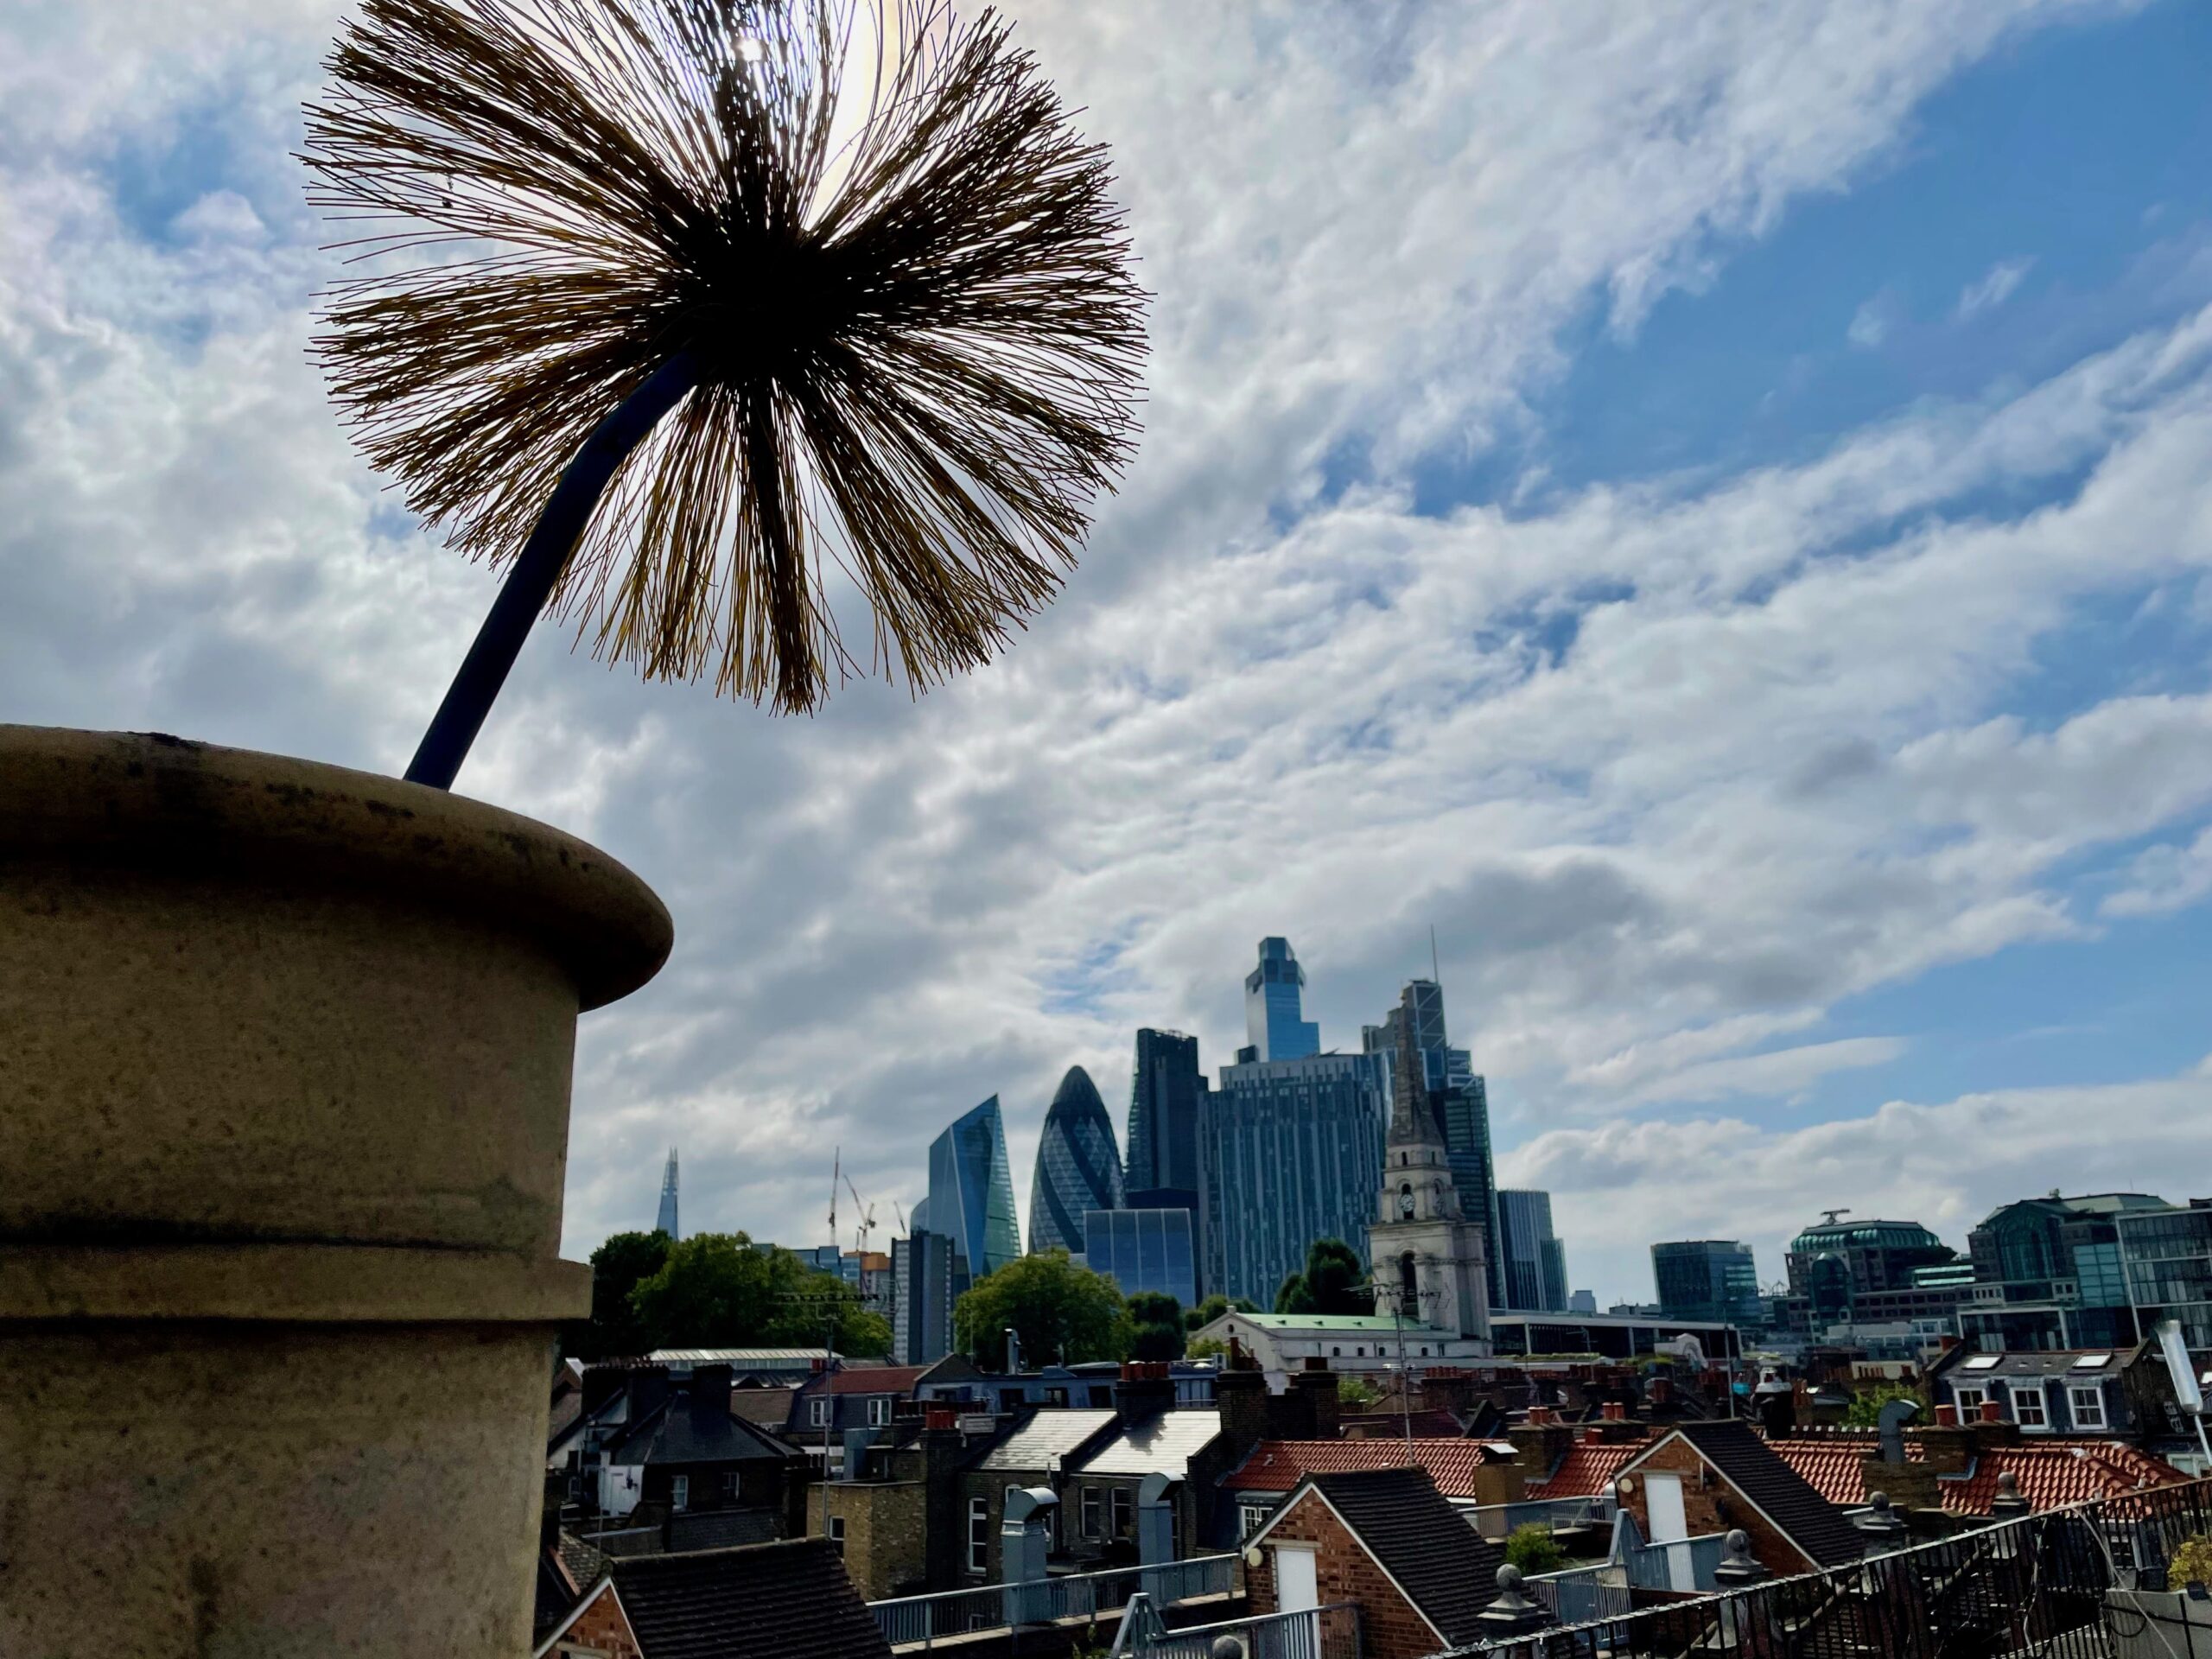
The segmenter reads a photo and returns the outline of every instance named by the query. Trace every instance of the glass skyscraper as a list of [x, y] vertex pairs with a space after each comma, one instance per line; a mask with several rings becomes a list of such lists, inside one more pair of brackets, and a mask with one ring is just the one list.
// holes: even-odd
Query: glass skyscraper
[[1233, 1065], [1222, 1069], [1218, 1087], [1202, 1099], [1200, 1115], [1202, 1280], [1207, 1293], [1245, 1297], [1268, 1309], [1286, 1276], [1303, 1268], [1308, 1247], [1318, 1238], [1340, 1237], [1364, 1260], [1368, 1224], [1381, 1183], [1382, 1146], [1388, 1115], [1382, 1061], [1374, 1055], [1332, 1055]]
[[1504, 1259], [1503, 1276], [1508, 1298], [1503, 1306], [1515, 1311], [1566, 1311], [1568, 1292], [1562, 1244], [1553, 1231], [1550, 1195], [1543, 1191], [1503, 1189], [1496, 1194]]
[[1302, 988], [1306, 978], [1286, 938], [1270, 937], [1260, 941], [1258, 963], [1245, 980], [1248, 1050], [1239, 1052], [1239, 1063], [1295, 1060], [1317, 1054], [1320, 1046], [1318, 1024], [1302, 1019]]
[[1022, 1253], [999, 1099], [995, 1095], [954, 1122], [930, 1147], [926, 1217], [931, 1230], [950, 1237], [957, 1259], [953, 1265], [957, 1291], [1016, 1259]]
[[680, 1238], [679, 1223], [677, 1149], [671, 1146], [667, 1158], [655, 1230], [666, 1235], [672, 1240]]
[[1086, 1262], [1091, 1271], [1112, 1276], [1125, 1296], [1148, 1291], [1171, 1294], [1186, 1309], [1198, 1300], [1192, 1211], [1184, 1208], [1090, 1211], [1084, 1216]]
[[2115, 1217], [2122, 1272], [2143, 1335], [2155, 1336], [2158, 1324], [2170, 1318], [2181, 1323], [2183, 1341], [2200, 1368], [2212, 1364], [2212, 1199], [2196, 1199], [2185, 1206], [2123, 1211]]
[[893, 1360], [899, 1364], [931, 1363], [950, 1351], [952, 1344], [953, 1253], [951, 1239], [917, 1225], [909, 1237], [893, 1239], [892, 1254]]
[[1469, 1050], [1449, 1046], [1440, 987], [1433, 980], [1415, 979], [1403, 988], [1399, 1003], [1380, 1024], [1363, 1027], [1363, 1049], [1381, 1058], [1386, 1088], [1395, 1089], [1396, 1054], [1402, 1039], [1409, 1033], [1422, 1067], [1422, 1083], [1445, 1135], [1446, 1155], [1464, 1216], [1484, 1229], [1491, 1305], [1511, 1307], [1503, 1278], [1504, 1260], [1484, 1079], [1472, 1072]]
[[1059, 1248], [1078, 1255], [1085, 1249], [1084, 1214], [1092, 1210], [1109, 1211], [1122, 1208], [1122, 1173], [1111, 1122], [1099, 1093], [1084, 1067], [1075, 1065], [1064, 1077], [1046, 1115], [1035, 1161], [1029, 1220], [1029, 1248], [1033, 1254]]
[[1178, 1033], [1146, 1028], [1136, 1033], [1135, 1067], [1128, 1121], [1124, 1197], [1128, 1204], [1196, 1209], [1198, 1186], [1198, 1116], [1207, 1084], [1199, 1067], [1198, 1039]]
[[1657, 1303], [1667, 1317], [1685, 1320], [1713, 1321], [1750, 1327], [1765, 1323], [1751, 1245], [1731, 1240], [1694, 1240], [1656, 1243], [1650, 1247]]

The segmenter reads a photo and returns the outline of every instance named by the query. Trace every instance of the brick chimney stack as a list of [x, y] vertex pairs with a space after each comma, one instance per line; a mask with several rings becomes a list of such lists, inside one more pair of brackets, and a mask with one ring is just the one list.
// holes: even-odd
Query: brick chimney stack
[[1216, 1376], [1215, 1395], [1223, 1433], [1239, 1457], [1268, 1435], [1269, 1397], [1264, 1374], [1255, 1370], [1223, 1370]]

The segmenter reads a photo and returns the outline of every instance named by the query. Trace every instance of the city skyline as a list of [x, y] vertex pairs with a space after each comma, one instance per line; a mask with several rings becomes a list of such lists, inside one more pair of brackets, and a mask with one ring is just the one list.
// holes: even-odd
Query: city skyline
[[[1213, 1064], [1241, 1046], [1249, 943], [1286, 932], [1314, 979], [1303, 1011], [1341, 1049], [1438, 943], [1441, 979], [1488, 1083], [1499, 1182], [1550, 1192], [1574, 1269], [1604, 1295], [1644, 1294], [1652, 1239], [1745, 1236], [1766, 1262], [1822, 1203], [1920, 1217], [1955, 1243], [1995, 1204], [2058, 1184], [2126, 1187], [2161, 1166], [2212, 1166], [2212, 1084], [2190, 969], [2212, 945], [2212, 613], [2204, 605], [2212, 307], [2208, 13], [2184, 2], [1837, 9], [1789, 0], [1715, 29], [1694, 0], [1575, 10], [1500, 37], [1477, 10], [1418, 7], [1349, 31], [1333, 12], [1016, 4], [1007, 14], [1114, 161], [1154, 321], [1143, 450], [1053, 608], [988, 669], [924, 697], [858, 684], [812, 721], [780, 721], [589, 669], [558, 627], [533, 636], [467, 773], [469, 792], [585, 836], [651, 881], [682, 922], [668, 971], [579, 1028], [564, 1247], [572, 1256], [641, 1214], [661, 1151], [683, 1146], [685, 1226], [819, 1237], [828, 1148], [843, 1143], [869, 1199], [911, 1203], [926, 1139], [987, 1087], [1009, 1102], [1010, 1157], [1026, 1169], [1056, 1078], [1079, 1063], [1120, 1113], [1137, 1027], [1192, 1032]], [[341, 264], [300, 188], [298, 105], [321, 80], [327, 7], [99, 2], [0, 20], [10, 443], [0, 447], [0, 556], [18, 601], [0, 617], [0, 694], [16, 721], [185, 735], [396, 772], [490, 594], [493, 573], [454, 558], [353, 452], [302, 344]]]

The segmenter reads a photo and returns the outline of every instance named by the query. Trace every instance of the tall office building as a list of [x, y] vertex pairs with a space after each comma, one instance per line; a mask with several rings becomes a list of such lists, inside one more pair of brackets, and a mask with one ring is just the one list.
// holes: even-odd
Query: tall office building
[[1321, 1237], [1340, 1237], [1364, 1261], [1373, 1195], [1380, 1189], [1387, 1096], [1376, 1056], [1331, 1054], [1287, 1060], [1258, 1061], [1223, 1067], [1218, 1087], [1202, 1098], [1199, 1125], [1201, 1280], [1206, 1293], [1245, 1297], [1268, 1309], [1286, 1276], [1303, 1268], [1308, 1247]]
[[1245, 981], [1248, 1047], [1238, 1053], [1239, 1063], [1296, 1060], [1317, 1054], [1320, 1046], [1318, 1024], [1302, 1019], [1302, 989], [1306, 978], [1286, 938], [1270, 937], [1260, 941], [1258, 963]]
[[2198, 1198], [2185, 1205], [2155, 1210], [2129, 1209], [2114, 1215], [2122, 1270], [2139, 1326], [2145, 1338], [2154, 1337], [2160, 1323], [2170, 1319], [2180, 1322], [2183, 1341], [2201, 1370], [2212, 1365], [2212, 1199]]
[[1363, 1027], [1363, 1049], [1382, 1058], [1387, 1081], [1395, 1092], [1401, 1049], [1410, 1039], [1409, 1064], [1417, 1058], [1429, 1106], [1444, 1135], [1447, 1159], [1465, 1217], [1483, 1229], [1491, 1306], [1512, 1306], [1503, 1279], [1504, 1261], [1484, 1079], [1472, 1072], [1469, 1051], [1449, 1046], [1440, 987], [1433, 980], [1414, 979], [1403, 987], [1399, 1003], [1380, 1024]]
[[1088, 1211], [1084, 1217], [1086, 1266], [1093, 1272], [1114, 1278], [1125, 1297], [1141, 1292], [1160, 1292], [1173, 1296], [1186, 1309], [1196, 1306], [1198, 1299], [1192, 1211], [1185, 1207]]
[[952, 1347], [953, 1243], [950, 1238], [917, 1225], [908, 1237], [893, 1239], [891, 1256], [893, 1360], [899, 1364], [929, 1364], [950, 1352]]
[[1034, 1254], [1061, 1248], [1077, 1256], [1085, 1249], [1084, 1216], [1088, 1211], [1109, 1211], [1122, 1208], [1122, 1175], [1112, 1126], [1103, 1101], [1085, 1069], [1071, 1066], [1061, 1082], [1046, 1117], [1035, 1161], [1029, 1220], [1029, 1249]]
[[926, 1216], [930, 1230], [950, 1237], [956, 1257], [953, 1266], [956, 1294], [976, 1280], [1015, 1260], [1022, 1253], [999, 1099], [995, 1095], [955, 1121], [931, 1146]]
[[1134, 1076], [1127, 1126], [1126, 1199], [1133, 1207], [1181, 1207], [1196, 1211], [1198, 1184], [1198, 1116], [1207, 1083], [1199, 1068], [1198, 1039], [1178, 1033], [1146, 1028], [1136, 1033]]
[[1750, 1244], [1728, 1239], [1660, 1242], [1650, 1246], [1657, 1305], [1668, 1318], [1755, 1326], [1764, 1324], [1764, 1306], [1757, 1281], [1753, 1255]]
[[1516, 1310], [1552, 1312], [1567, 1309], [1568, 1289], [1562, 1244], [1553, 1230], [1550, 1195], [1543, 1191], [1503, 1189], [1497, 1193], [1502, 1243], [1506, 1257], [1503, 1276], [1508, 1298], [1504, 1306]]
[[679, 1238], [678, 1183], [678, 1166], [677, 1149], [671, 1145], [666, 1162], [655, 1230], [665, 1234], [671, 1239]]

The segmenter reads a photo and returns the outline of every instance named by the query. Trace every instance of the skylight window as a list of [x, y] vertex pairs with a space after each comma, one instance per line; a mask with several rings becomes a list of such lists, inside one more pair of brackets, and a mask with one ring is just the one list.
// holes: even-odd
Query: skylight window
[[2071, 1369], [2080, 1370], [2101, 1369], [2110, 1362], [2112, 1356], [2110, 1352], [2085, 1353], [2074, 1360]]
[[1995, 1368], [2000, 1362], [2002, 1356], [1986, 1355], [1971, 1357], [1963, 1362], [1962, 1370], [1986, 1370]]

